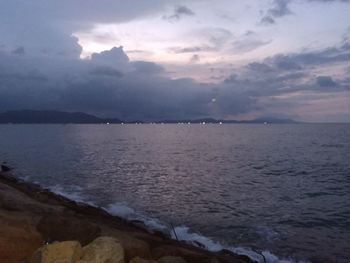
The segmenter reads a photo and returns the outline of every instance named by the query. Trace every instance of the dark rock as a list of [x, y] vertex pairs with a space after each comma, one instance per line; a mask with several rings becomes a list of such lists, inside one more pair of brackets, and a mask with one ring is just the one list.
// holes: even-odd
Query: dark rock
[[11, 170], [13, 169], [8, 166], [4, 164], [1, 164], [1, 171], [3, 172], [7, 172]]
[[244, 255], [240, 255], [236, 254], [233, 252], [229, 250], [225, 249], [222, 250], [218, 253], [225, 256], [231, 256], [229, 257], [234, 258], [238, 261], [236, 262], [248, 262], [255, 263], [255, 261], [251, 260], [248, 256]]
[[42, 235], [44, 240], [51, 242], [52, 241], [56, 241], [77, 240], [84, 246], [88, 244], [98, 237], [101, 233], [101, 229], [97, 226], [88, 222], [83, 219], [79, 219], [74, 217], [67, 217], [59, 215], [49, 215], [42, 218], [37, 225], [37, 229]]
[[201, 248], [206, 249], [206, 246], [203, 244], [197, 241], [193, 241], [193, 243], [197, 246]]
[[41, 236], [32, 225], [28, 222], [28, 218], [24, 217], [20, 214], [16, 216], [7, 213], [3, 213], [1, 210], [0, 215], [0, 263], [17, 263], [25, 260], [29, 260], [34, 251], [41, 246], [42, 242]]
[[152, 254], [155, 259], [159, 259], [163, 257], [170, 256], [178, 257], [182, 257], [185, 261], [193, 263], [210, 263], [211, 259], [211, 257], [202, 253], [200, 253], [185, 248], [168, 245], [162, 245], [152, 250]]

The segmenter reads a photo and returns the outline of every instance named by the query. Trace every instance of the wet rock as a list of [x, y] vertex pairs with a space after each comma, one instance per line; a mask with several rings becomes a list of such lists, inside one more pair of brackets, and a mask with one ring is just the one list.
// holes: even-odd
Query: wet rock
[[130, 237], [124, 238], [126, 237], [119, 239], [124, 249], [125, 255], [125, 261], [127, 262], [131, 259], [135, 257], [139, 257], [145, 259], [150, 259], [151, 257], [150, 247], [148, 243], [144, 241]]
[[5, 164], [3, 164], [5, 163], [1, 164], [1, 170], [0, 171], [5, 172], [7, 172], [13, 169], [11, 168]]
[[78, 261], [82, 256], [83, 251], [81, 246], [79, 242], [75, 241], [65, 241], [63, 242], [56, 242], [42, 247], [35, 252], [32, 257], [31, 263], [72, 263]]
[[29, 260], [34, 251], [40, 247], [42, 243], [42, 239], [39, 233], [36, 231], [35, 227], [30, 224], [29, 220], [25, 217], [22, 218], [21, 214], [11, 212], [11, 215], [0, 212], [0, 262], [12, 263], [16, 263], [21, 261], [25, 262], [28, 258]]
[[124, 263], [124, 250], [120, 243], [117, 239], [110, 237], [99, 237], [91, 243], [83, 248], [83, 254], [82, 261], [92, 262], [97, 263]]
[[80, 242], [84, 246], [91, 242], [98, 237], [101, 233], [101, 228], [82, 219], [78, 219], [74, 217], [68, 217], [56, 215], [49, 215], [42, 218], [37, 225], [37, 229], [43, 236], [44, 240], [51, 241], [55, 241], [76, 240]]
[[61, 211], [62, 209], [61, 207], [51, 206], [47, 204], [44, 204], [30, 198], [22, 192], [14, 189], [7, 185], [0, 183], [0, 208], [4, 210], [11, 211], [17, 211], [23, 214], [30, 214], [36, 217], [40, 217], [44, 213], [52, 213]]
[[253, 262], [248, 256], [244, 255], [240, 255], [236, 254], [229, 250], [225, 249], [224, 249], [220, 251], [219, 250], [219, 254], [223, 256], [229, 257], [236, 260], [238, 262], [249, 262], [253, 263]]
[[133, 258], [133, 259], [128, 262], [130, 263], [157, 263], [157, 261], [153, 260], [149, 260], [138, 257], [137, 257]]
[[186, 262], [183, 258], [179, 257], [168, 256], [160, 258], [157, 262], [160, 263], [186, 263]]
[[188, 262], [199, 262], [203, 263], [210, 262], [210, 258], [207, 256], [201, 253], [188, 249], [182, 247], [178, 247], [169, 245], [165, 245], [157, 247], [156, 248], [152, 250], [152, 255], [154, 258], [159, 259], [163, 257], [171, 256], [176, 257], [181, 257]]

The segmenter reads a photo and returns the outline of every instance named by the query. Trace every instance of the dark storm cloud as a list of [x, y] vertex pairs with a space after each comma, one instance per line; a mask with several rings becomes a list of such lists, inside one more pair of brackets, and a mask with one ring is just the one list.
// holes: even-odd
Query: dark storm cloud
[[339, 62], [341, 63], [350, 61], [350, 44], [343, 44], [342, 46], [338, 47], [329, 48], [324, 50], [316, 51], [312, 52], [298, 53], [286, 55], [278, 55], [272, 58], [273, 61], [280, 66], [284, 67], [288, 69], [294, 68], [298, 68], [307, 66], [311, 67], [312, 66], [319, 66], [323, 64], [335, 63]]
[[334, 64], [340, 64], [347, 65], [350, 61], [350, 51], [346, 44], [339, 47], [335, 47], [315, 52], [294, 53], [286, 55], [282, 54], [267, 58], [260, 62], [253, 62], [238, 70], [236, 73], [225, 79], [224, 83], [235, 87], [236, 90], [239, 86], [246, 94], [255, 97], [274, 96], [301, 91], [303, 92], [307, 91], [317, 93], [345, 91], [349, 89], [345, 76], [336, 82], [332, 76], [314, 76], [313, 70], [319, 68], [320, 66], [333, 68]]
[[150, 0], [146, 1], [132, 0], [125, 1], [119, 0], [104, 0], [102, 5], [99, 1], [91, 0], [62, 0], [58, 1], [54, 0], [32, 0], [30, 1], [14, 0], [9, 1], [5, 0], [0, 0], [1, 8], [0, 14], [9, 19], [9, 21], [20, 20], [15, 18], [10, 19], [11, 14], [15, 14], [23, 20], [28, 21], [33, 18], [37, 20], [45, 19], [48, 21], [59, 19], [62, 21], [72, 22], [77, 22], [76, 27], [80, 27], [85, 25], [79, 25], [79, 22], [88, 23], [107, 23], [128, 21], [135, 18], [153, 14], [160, 11], [172, 1], [166, 0]]
[[129, 59], [128, 57], [123, 50], [123, 47], [114, 47], [110, 50], [103, 51], [100, 53], [93, 53], [91, 56], [91, 61], [96, 63], [98, 64], [109, 65], [118, 68], [124, 68], [129, 66]]
[[113, 116], [128, 119], [145, 119], [178, 118], [208, 116], [210, 109], [210, 103], [213, 91], [206, 85], [197, 83], [190, 79], [183, 79], [173, 80], [165, 76], [164, 68], [154, 63], [142, 61], [129, 61], [122, 52], [122, 48], [115, 48], [109, 51], [94, 55], [91, 60], [67, 59], [56, 59], [50, 58], [40, 59], [1, 53], [0, 62], [0, 96], [2, 100], [0, 111], [15, 109], [49, 109], [83, 111], [108, 116]]
[[104, 76], [117, 77], [119, 77], [118, 78], [123, 76], [123, 73], [111, 67], [107, 66], [98, 66], [90, 72], [92, 73], [92, 74]]
[[89, 28], [98, 23], [112, 23], [125, 22], [134, 19], [162, 12], [172, 1], [168, 0], [152, 0], [146, 1], [132, 0], [128, 1], [114, 0], [105, 0], [102, 5], [101, 1], [89, 0], [64, 0], [60, 1], [52, 0], [33, 0], [29, 1], [13, 0], [9, 1], [5, 0], [0, 0], [0, 33], [2, 42], [6, 43], [7, 51], [12, 50], [20, 46], [29, 54], [75, 58], [78, 58], [82, 50], [76, 38], [72, 36], [72, 33]]
[[[289, 54], [282, 54], [267, 58], [263, 61], [250, 63], [235, 70], [235, 74], [216, 84], [202, 84], [190, 79], [172, 79], [167, 76], [167, 72], [159, 64], [143, 61], [130, 61], [121, 47], [98, 53], [93, 54], [90, 60], [83, 60], [76, 58], [65, 58], [49, 57], [35, 58], [26, 54], [19, 56], [10, 52], [0, 54], [0, 96], [2, 100], [0, 111], [15, 109], [50, 109], [87, 112], [104, 116], [118, 117], [124, 119], [136, 119], [149, 120], [231, 116], [256, 111], [264, 112], [273, 103], [277, 108], [278, 103], [268, 99], [272, 96], [284, 95], [299, 91], [318, 93], [337, 92], [349, 90], [349, 79], [335, 78], [331, 75], [316, 75], [311, 71], [321, 65], [331, 67], [335, 63], [343, 63], [347, 65], [350, 60], [350, 50], [349, 45], [343, 44], [338, 47], [329, 48], [320, 51]], [[284, 108], [279, 108], [281, 115]]]
[[134, 69], [134, 72], [141, 74], [150, 74], [152, 75], [164, 73], [164, 68], [156, 63], [143, 61], [134, 61], [130, 63]]

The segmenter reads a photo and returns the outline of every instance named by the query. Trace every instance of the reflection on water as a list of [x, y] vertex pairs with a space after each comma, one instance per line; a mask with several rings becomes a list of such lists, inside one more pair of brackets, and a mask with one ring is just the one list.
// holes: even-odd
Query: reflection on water
[[134, 209], [163, 222], [187, 226], [222, 243], [267, 249], [281, 256], [297, 258], [330, 258], [334, 261], [343, 262], [350, 258], [350, 187], [350, 125], [340, 124], [325, 125], [319, 124], [309, 125], [236, 125], [41, 125], [0, 125], [0, 160], [6, 160], [14, 166], [19, 174], [47, 186], [60, 187], [62, 191], [74, 194], [77, 190], [88, 200], [105, 207], [118, 203], [123, 203]]

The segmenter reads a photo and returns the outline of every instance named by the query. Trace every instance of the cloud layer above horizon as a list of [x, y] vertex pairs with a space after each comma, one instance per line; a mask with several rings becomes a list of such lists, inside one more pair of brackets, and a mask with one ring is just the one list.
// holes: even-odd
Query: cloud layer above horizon
[[201, 0], [182, 1], [178, 0], [123, 1], [109, 0], [97, 1], [89, 0], [63, 1], [45, 0], [22, 1], [18, 0], [9, 1], [0, 0], [0, 111], [23, 109], [48, 109], [83, 112], [129, 120], [191, 119], [205, 117], [232, 119], [248, 119], [262, 117], [292, 118], [300, 121], [349, 122], [350, 118], [350, 6], [349, 0], [310, 0], [306, 1], [290, 0], [257, 1], [249, 0], [245, 2], [224, 0], [217, 1]]

